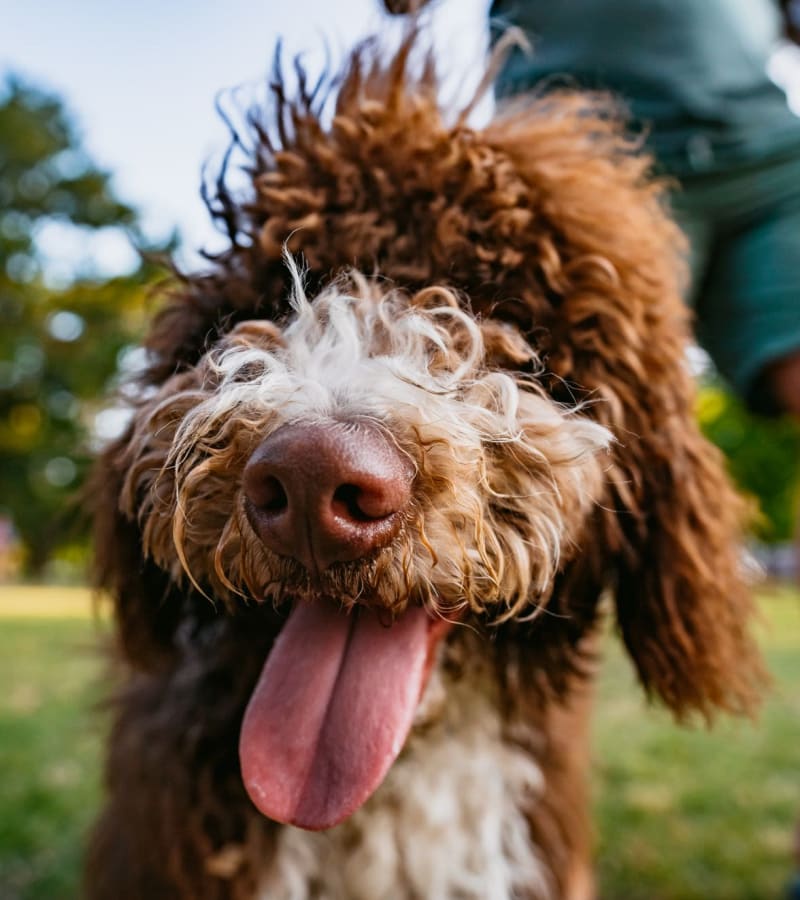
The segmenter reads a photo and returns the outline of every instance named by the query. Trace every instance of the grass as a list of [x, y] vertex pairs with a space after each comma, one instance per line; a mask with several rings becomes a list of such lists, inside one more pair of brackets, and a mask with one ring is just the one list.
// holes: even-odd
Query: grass
[[781, 897], [792, 868], [792, 835], [795, 819], [800, 816], [800, 596], [787, 590], [765, 593], [760, 602], [765, 619], [761, 640], [776, 685], [757, 722], [722, 721], [713, 729], [678, 730], [662, 710], [645, 710], [628, 663], [616, 646], [610, 647], [603, 674], [595, 727], [596, 809], [599, 834], [598, 861], [604, 897], [611, 900], [762, 900]]
[[77, 896], [83, 834], [99, 802], [98, 780], [100, 742], [99, 725], [92, 713], [101, 665], [94, 641], [95, 627], [90, 618], [88, 593], [84, 590], [63, 588], [4, 588], [0, 588], [0, 813], [0, 896], [6, 900], [60, 900]]
[[[800, 805], [800, 595], [787, 591], [765, 594], [761, 601], [766, 623], [762, 643], [777, 684], [757, 724], [725, 722], [712, 731], [677, 729], [662, 711], [646, 709], [627, 662], [615, 643], [610, 643], [601, 683], [595, 726], [595, 798], [598, 838], [598, 863], [604, 900], [766, 900], [779, 897], [791, 870], [791, 830]], [[90, 618], [88, 593], [79, 589], [1, 588], [0, 593], [0, 815], [0, 896], [5, 900], [59, 900], [76, 897], [83, 837], [99, 801], [100, 727], [91, 711], [101, 688], [102, 663], [95, 648], [98, 625]]]

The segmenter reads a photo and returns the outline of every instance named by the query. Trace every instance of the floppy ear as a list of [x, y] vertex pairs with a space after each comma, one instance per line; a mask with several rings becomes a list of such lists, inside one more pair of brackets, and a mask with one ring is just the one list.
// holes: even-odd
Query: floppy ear
[[125, 472], [123, 465], [128, 436], [123, 436], [108, 447], [96, 463], [87, 490], [87, 503], [94, 516], [95, 580], [97, 587], [109, 594], [113, 603], [120, 651], [123, 657], [138, 668], [153, 669], [168, 662], [175, 652], [175, 632], [183, 614], [183, 599], [170, 584], [167, 574], [158, 568], [152, 560], [146, 559], [142, 549], [139, 525], [123, 514], [120, 507]]
[[[753, 710], [764, 678], [758, 653], [748, 631], [754, 609], [744, 573], [742, 540], [746, 509], [727, 478], [720, 453], [701, 436], [694, 415], [695, 390], [685, 356], [690, 340], [689, 315], [681, 298], [685, 267], [684, 239], [666, 212], [666, 187], [649, 177], [649, 163], [623, 135], [618, 116], [584, 96], [545, 97], [500, 119], [484, 133], [494, 149], [502, 152], [529, 187], [534, 215], [534, 245], [526, 253], [531, 279], [539, 283], [528, 304], [534, 311], [534, 324], [547, 327], [543, 348], [545, 364], [554, 375], [550, 390], [558, 399], [586, 398], [586, 412], [608, 427], [616, 438], [602, 507], [584, 542], [584, 557], [572, 564], [574, 578], [585, 590], [588, 572], [614, 591], [620, 630], [646, 691], [657, 695], [680, 717], [698, 712], [708, 719], [717, 708], [738, 713]], [[542, 293], [550, 309], [542, 313]]]
[[673, 381], [661, 381], [660, 388], [675, 409], [651, 416], [648, 392], [642, 390], [639, 409], [627, 411], [625, 444], [618, 449], [618, 473], [609, 488], [617, 508], [617, 524], [625, 540], [616, 560], [616, 609], [621, 632], [646, 690], [657, 693], [680, 717], [696, 710], [708, 719], [717, 708], [737, 713], [752, 711], [764, 680], [759, 655], [749, 633], [754, 610], [746, 577], [742, 533], [747, 509], [726, 476], [720, 453], [700, 435], [693, 414], [693, 390], [677, 364]]

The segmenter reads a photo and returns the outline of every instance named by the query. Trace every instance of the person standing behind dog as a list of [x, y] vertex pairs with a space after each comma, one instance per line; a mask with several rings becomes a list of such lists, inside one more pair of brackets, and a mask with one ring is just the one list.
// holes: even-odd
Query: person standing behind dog
[[[789, 413], [800, 417], [800, 119], [789, 110], [785, 94], [766, 75], [767, 60], [779, 36], [781, 8], [785, 16], [787, 35], [800, 38], [798, 0], [737, 0], [494, 0], [490, 11], [494, 37], [515, 25], [532, 40], [533, 53], [514, 48], [499, 74], [495, 89], [500, 98], [526, 93], [544, 81], [615, 92], [629, 106], [633, 128], [641, 130], [661, 172], [676, 179], [681, 188], [673, 194], [674, 209], [690, 240], [692, 280], [690, 301], [696, 310], [697, 336], [727, 380], [753, 410], [764, 413]], [[383, 0], [388, 12], [399, 13], [425, 4], [413, 0]]]
[[681, 187], [673, 195], [674, 209], [690, 240], [692, 276], [691, 301], [697, 312], [697, 337], [724, 376], [750, 407], [759, 412], [788, 412], [800, 417], [800, 120], [789, 108], [784, 93], [767, 77], [767, 61], [780, 33], [779, 7], [771, 0], [570, 0], [554, 3], [537, 0], [495, 0], [491, 9], [495, 30], [514, 24], [533, 39], [533, 52], [512, 51], [495, 85], [499, 97], [524, 93], [542, 81], [565, 74], [580, 86], [613, 91], [628, 104], [635, 128], [641, 128], [662, 172], [677, 179]]

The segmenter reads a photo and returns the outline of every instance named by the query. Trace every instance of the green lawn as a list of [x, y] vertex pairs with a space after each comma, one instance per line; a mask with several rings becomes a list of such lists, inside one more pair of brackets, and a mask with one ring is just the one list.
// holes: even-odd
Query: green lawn
[[[766, 623], [762, 640], [777, 685], [757, 724], [726, 722], [712, 732], [678, 730], [664, 713], [646, 708], [633, 681], [627, 661], [613, 643], [609, 648], [602, 680], [595, 729], [598, 860], [604, 900], [766, 900], [779, 897], [791, 869], [791, 831], [795, 815], [800, 814], [800, 596], [787, 591], [765, 594], [761, 602]], [[101, 728], [91, 709], [101, 689], [102, 662], [94, 647], [98, 626], [90, 620], [88, 594], [76, 589], [0, 588], [0, 829], [0, 899], [5, 900], [59, 900], [76, 896], [82, 836], [98, 802], [99, 744]]]
[[96, 648], [97, 625], [91, 621], [88, 592], [76, 589], [0, 588], [0, 811], [0, 897], [4, 900], [60, 900], [77, 896], [81, 846], [84, 832], [98, 803], [100, 722], [91, 709], [98, 695], [102, 663]]
[[629, 664], [615, 646], [608, 651], [595, 727], [596, 791], [600, 870], [606, 900], [766, 900], [780, 897], [791, 869], [792, 828], [800, 813], [800, 596], [786, 591], [765, 593], [761, 602], [765, 621], [761, 639], [776, 685], [756, 723], [725, 720], [712, 729], [678, 730], [662, 710], [646, 710], [634, 686]]

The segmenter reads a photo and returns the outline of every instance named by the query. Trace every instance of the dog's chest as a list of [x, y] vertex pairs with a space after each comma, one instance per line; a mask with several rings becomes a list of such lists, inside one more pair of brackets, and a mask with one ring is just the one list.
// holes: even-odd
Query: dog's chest
[[433, 677], [406, 748], [375, 795], [350, 820], [324, 833], [313, 833], [287, 827], [280, 832], [276, 853], [259, 892], [262, 900], [464, 900], [542, 900], [550, 896], [548, 870], [531, 841], [523, 809], [530, 810], [541, 787], [541, 771], [529, 755], [503, 739], [500, 718], [493, 704], [472, 678], [444, 686], [444, 677]]

